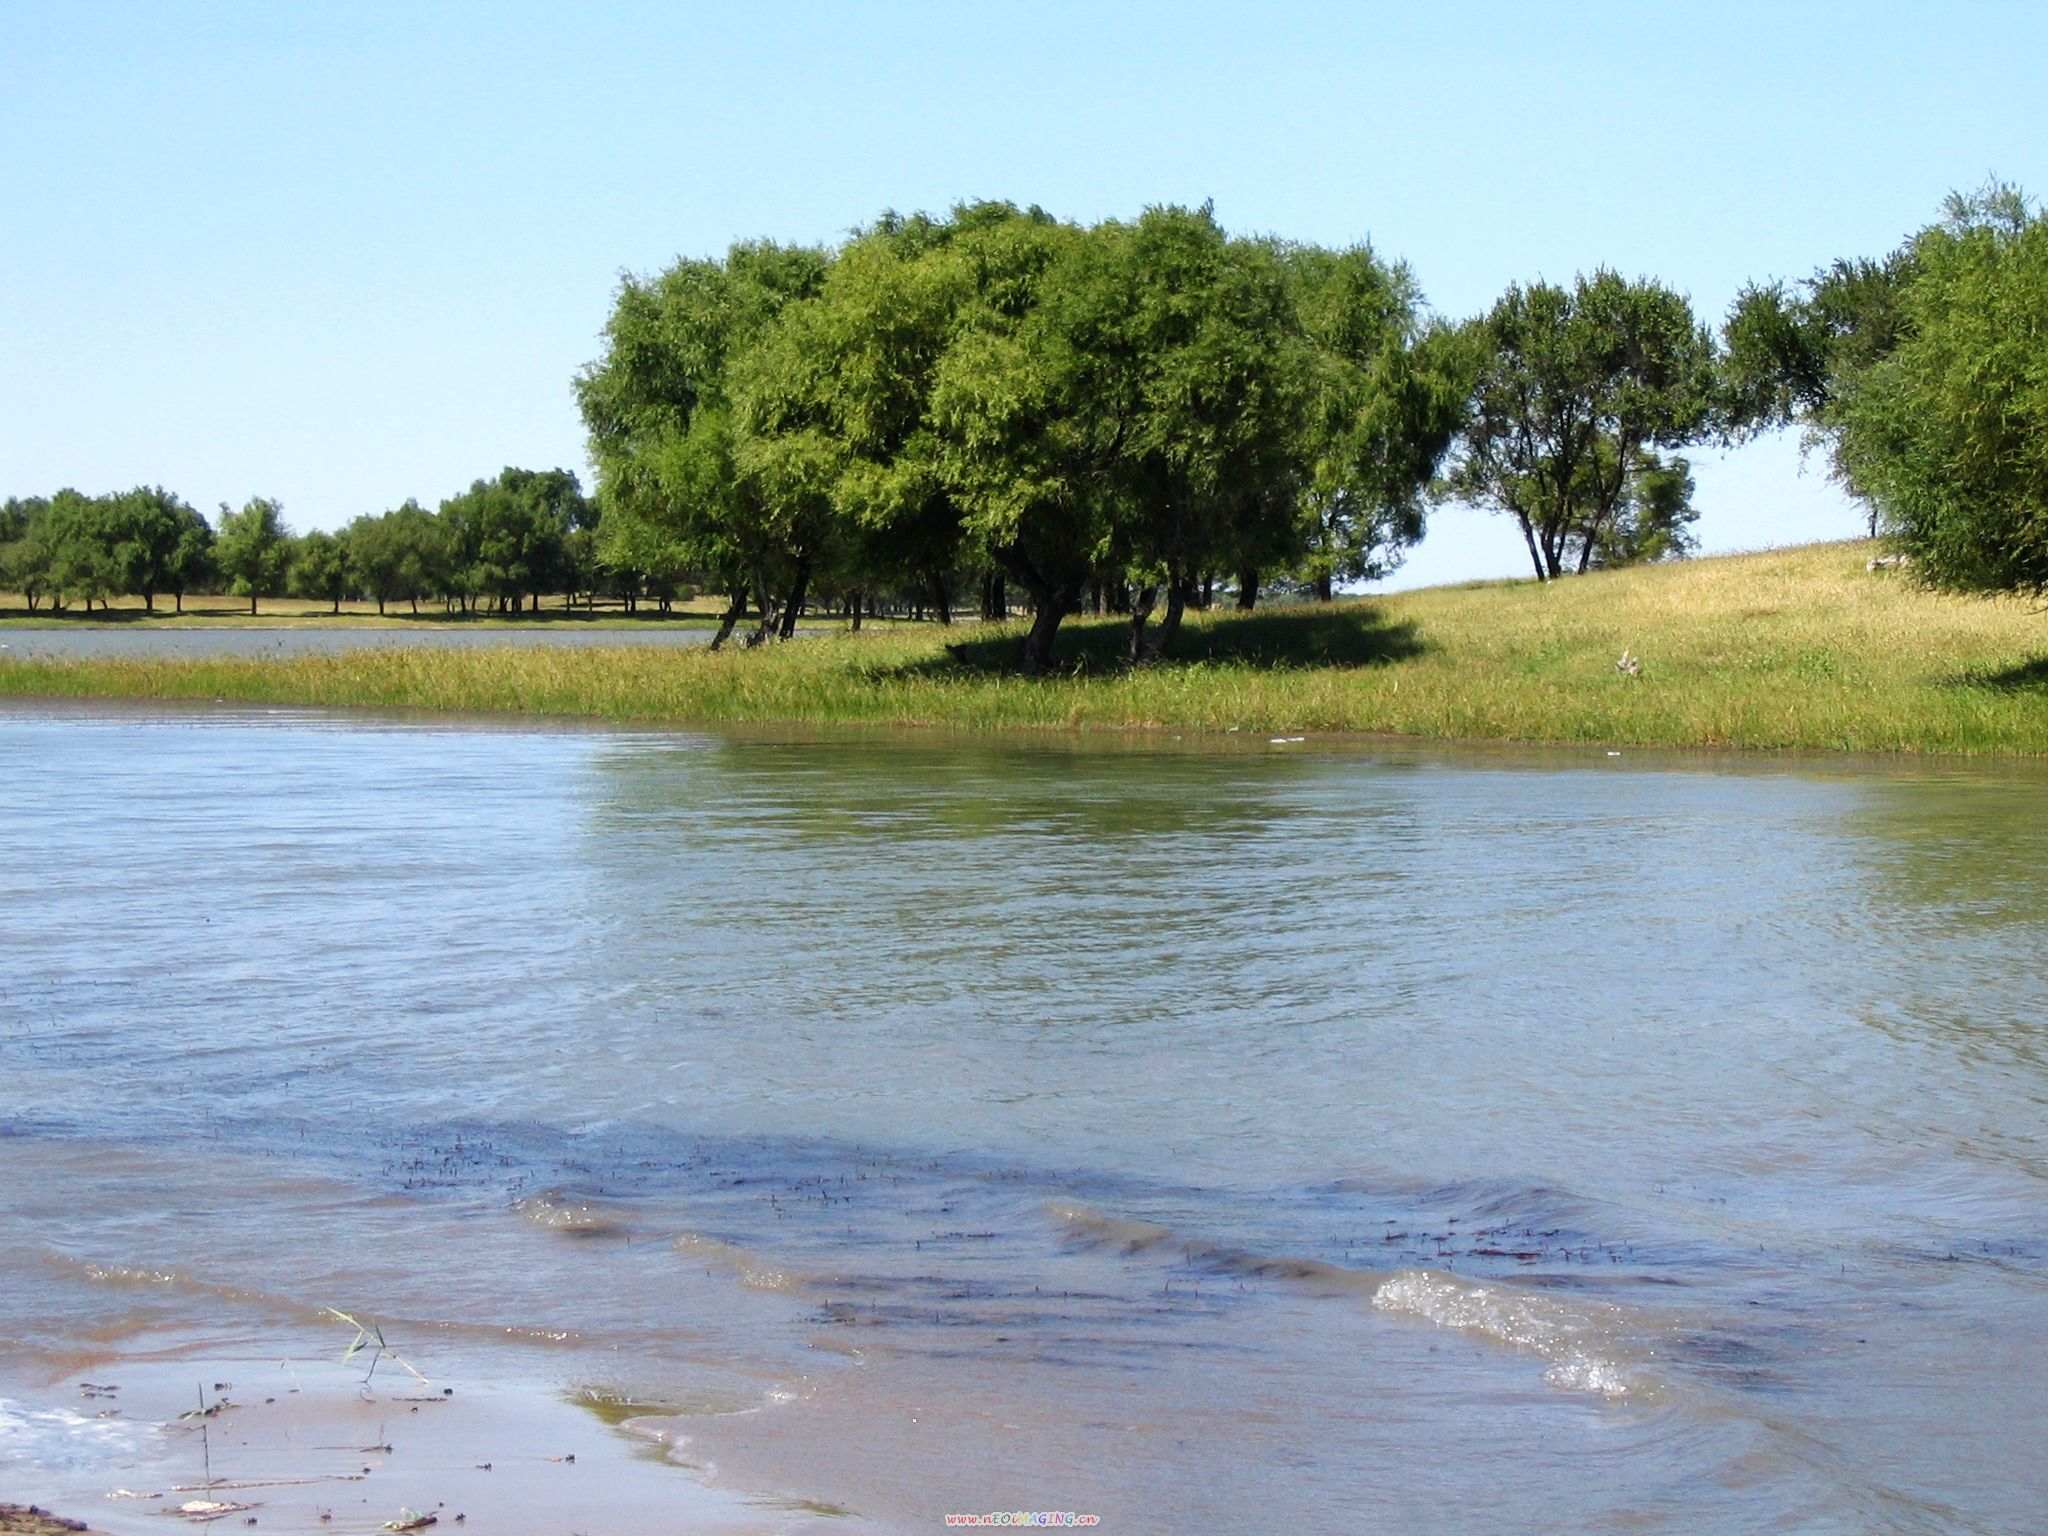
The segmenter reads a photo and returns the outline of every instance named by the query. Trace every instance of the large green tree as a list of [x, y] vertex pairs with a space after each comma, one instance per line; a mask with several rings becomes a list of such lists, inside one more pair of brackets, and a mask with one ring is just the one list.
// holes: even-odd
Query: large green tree
[[338, 614], [341, 601], [356, 589], [347, 537], [314, 530], [294, 540], [289, 555], [287, 579], [290, 590], [296, 595], [331, 601], [331, 613]]
[[957, 584], [983, 576], [983, 612], [1005, 614], [1011, 585], [1025, 591], [1033, 617], [1019, 656], [1027, 672], [1051, 667], [1058, 627], [1089, 591], [1128, 594], [1134, 660], [1162, 653], [1186, 609], [1232, 573], [1250, 599], [1260, 575], [1319, 559], [1323, 585], [1382, 572], [1420, 532], [1423, 495], [1467, 393], [1454, 339], [1422, 328], [1412, 281], [1363, 250], [1317, 260], [1273, 241], [1232, 239], [1206, 209], [1154, 207], [1135, 220], [1080, 227], [1004, 202], [960, 204], [946, 218], [884, 216], [832, 254], [755, 244], [621, 286], [603, 355], [577, 383], [599, 476], [599, 556], [623, 572], [681, 559], [734, 599], [721, 640], [749, 595], [785, 635], [814, 585], [858, 610], [865, 591], [887, 593], [948, 618]]
[[538, 610], [542, 591], [558, 589], [563, 575], [563, 543], [584, 501], [575, 475], [562, 469], [537, 472], [508, 466], [494, 479], [474, 481], [468, 490], [443, 502], [440, 512], [456, 565], [456, 591], [465, 598], [480, 594], [494, 598], [500, 611]]
[[232, 594], [249, 598], [252, 617], [258, 612], [258, 598], [278, 596], [285, 589], [290, 553], [290, 534], [283, 521], [281, 504], [271, 498], [253, 497], [237, 512], [223, 504], [214, 547], [214, 559]]
[[1903, 335], [1888, 354], [1865, 370], [1836, 410], [1841, 458], [1851, 478], [1881, 508], [1886, 525], [1926, 580], [1964, 590], [2048, 592], [2048, 218], [2013, 188], [1994, 185], [1974, 195], [1952, 195], [1942, 220], [1917, 235], [1911, 246], [1912, 275], [1903, 292]]
[[84, 602], [88, 614], [95, 599], [103, 604], [109, 596], [124, 589], [122, 564], [115, 556], [114, 520], [108, 499], [89, 496], [67, 487], [54, 494], [42, 519], [43, 541], [48, 553], [47, 579], [53, 591], [53, 609], [74, 598]]
[[[1318, 600], [1331, 600], [1337, 582], [1371, 581], [1387, 575], [1424, 532], [1426, 494], [1463, 420], [1478, 361], [1469, 337], [1443, 325], [1424, 326], [1419, 288], [1405, 264], [1385, 264], [1365, 245], [1337, 251], [1301, 245], [1283, 250], [1296, 327], [1303, 341], [1304, 390], [1298, 432], [1300, 533], [1307, 545], [1298, 569]], [[1239, 606], [1251, 608], [1267, 558], [1239, 569]]]
[[203, 518], [181, 499], [158, 486], [138, 488], [103, 500], [102, 531], [118, 590], [142, 595], [147, 610], [153, 611], [157, 591], [177, 591], [182, 610], [182, 591], [191, 578], [187, 565], [196, 558], [205, 541], [193, 525], [203, 526]]
[[1808, 446], [1826, 449], [1833, 479], [1867, 506], [1872, 537], [1877, 533], [1878, 508], [1842, 453], [1842, 406], [1869, 369], [1889, 355], [1905, 337], [1910, 323], [1904, 296], [1917, 264], [1910, 244], [1881, 259], [1840, 259], [1796, 285], [1777, 281], [1744, 287], [1721, 330], [1725, 350], [1721, 399], [1725, 436], [1739, 442], [1792, 424], [1802, 428]]
[[653, 278], [625, 278], [607, 323], [604, 354], [578, 377], [576, 388], [598, 476], [598, 556], [618, 568], [689, 568], [732, 600], [716, 643], [722, 643], [752, 592], [763, 608], [796, 585], [803, 551], [792, 548], [760, 498], [761, 478], [741, 475], [735, 460], [734, 366], [789, 303], [814, 295], [822, 284], [828, 257], [816, 248], [750, 242], [734, 245], [723, 260], [683, 260]]
[[178, 534], [163, 575], [164, 584], [173, 593], [177, 612], [182, 613], [183, 599], [188, 590], [206, 588], [216, 577], [214, 557], [215, 533], [202, 513], [181, 503], [176, 513]]
[[51, 554], [48, 525], [49, 499], [41, 497], [9, 498], [0, 507], [0, 589], [21, 593], [31, 613], [51, 588]]
[[[1243, 563], [1262, 526], [1286, 529], [1305, 482], [1298, 453], [1307, 353], [1295, 321], [1283, 265], [1269, 244], [1228, 239], [1208, 209], [1151, 208], [1130, 226], [1105, 225], [1093, 237], [1106, 244], [1118, 316], [1101, 334], [1102, 368], [1112, 391], [1131, 402], [1130, 427], [1116, 457], [1113, 546], [1133, 591], [1130, 657], [1139, 662], [1164, 654], [1207, 573]], [[1146, 629], [1153, 605], [1162, 596], [1166, 607], [1158, 628]]]
[[1523, 534], [1535, 574], [1541, 581], [1587, 569], [1628, 498], [1645, 449], [1681, 447], [1702, 437], [1712, 427], [1720, 385], [1716, 345], [1682, 296], [1650, 280], [1631, 282], [1603, 269], [1566, 287], [1545, 283], [1512, 287], [1472, 329], [1480, 359], [1470, 415], [1448, 486], [1450, 492], [1512, 516]]

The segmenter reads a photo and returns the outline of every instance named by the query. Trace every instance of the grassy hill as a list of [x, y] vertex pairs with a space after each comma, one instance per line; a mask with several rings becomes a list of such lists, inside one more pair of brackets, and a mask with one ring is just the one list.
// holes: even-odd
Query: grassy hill
[[[763, 652], [712, 655], [655, 649], [473, 651], [420, 649], [280, 660], [0, 662], [0, 695], [85, 696], [541, 713], [639, 721], [861, 723], [1004, 729], [1162, 728], [1281, 733], [1389, 732], [1439, 739], [2023, 755], [2048, 755], [2048, 611], [2022, 600], [1951, 597], [1920, 590], [1906, 573], [1865, 569], [1876, 546], [1854, 541], [1580, 577], [1543, 587], [1529, 581], [1473, 584], [1309, 607], [1192, 616], [1173, 661], [1135, 673], [1117, 665], [1125, 631], [1120, 621], [1072, 621], [1062, 635], [1063, 676], [1033, 681], [1008, 673], [1014, 628], [929, 627], [821, 637]], [[1617, 668], [1626, 651], [1641, 670]]]

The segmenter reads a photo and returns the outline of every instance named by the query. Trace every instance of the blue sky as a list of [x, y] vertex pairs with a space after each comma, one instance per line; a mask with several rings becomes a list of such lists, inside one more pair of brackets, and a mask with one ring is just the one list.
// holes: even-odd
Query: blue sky
[[[430, 504], [506, 464], [585, 466], [570, 378], [594, 354], [617, 277], [753, 236], [829, 241], [886, 208], [940, 210], [961, 197], [1008, 197], [1084, 221], [1210, 198], [1227, 227], [1335, 244], [1364, 239], [1412, 264], [1434, 308], [1455, 318], [1481, 310], [1509, 283], [1607, 265], [1670, 282], [1716, 323], [1745, 279], [1802, 274], [1837, 255], [1880, 254], [1934, 215], [1944, 192], [1997, 175], [2048, 192], [2048, 8], [2018, 4], [1528, 5], [783, 4], [772, 11], [673, 4], [273, 4], [0, 0], [0, 495], [161, 482], [202, 507], [273, 494], [295, 528], [328, 527], [415, 496]], [[1857, 516], [1788, 440], [1696, 457], [1706, 547], [1743, 548], [1853, 533]], [[1400, 583], [1519, 572], [1526, 555], [1502, 518], [1441, 512]]]

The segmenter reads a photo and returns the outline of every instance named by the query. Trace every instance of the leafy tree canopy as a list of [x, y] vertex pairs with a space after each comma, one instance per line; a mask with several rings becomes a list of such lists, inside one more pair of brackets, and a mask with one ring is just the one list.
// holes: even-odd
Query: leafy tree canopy
[[2048, 218], [2015, 188], [1994, 183], [1975, 194], [1951, 196], [1941, 219], [1914, 238], [1908, 259], [1911, 275], [1902, 292], [1900, 339], [1882, 358], [1866, 367], [1836, 409], [1842, 464], [1880, 510], [1887, 526], [1927, 580], [1952, 588], [2037, 593], [2048, 591], [2048, 296]]
[[1650, 280], [1629, 282], [1604, 268], [1565, 287], [1544, 283], [1512, 288], [1469, 333], [1480, 359], [1471, 412], [1448, 489], [1515, 518], [1539, 580], [1588, 569], [1631, 497], [1647, 449], [1683, 447], [1711, 429], [1720, 388], [1716, 345], [1682, 296]]

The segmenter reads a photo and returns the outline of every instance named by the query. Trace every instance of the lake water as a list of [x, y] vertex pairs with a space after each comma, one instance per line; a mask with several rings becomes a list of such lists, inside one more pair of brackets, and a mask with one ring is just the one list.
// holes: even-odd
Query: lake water
[[479, 649], [640, 646], [691, 647], [707, 645], [717, 632], [712, 626], [648, 624], [636, 627], [578, 627], [560, 620], [537, 627], [467, 627], [457, 623], [400, 627], [298, 626], [262, 627], [256, 624], [178, 629], [165, 627], [105, 628], [72, 625], [51, 627], [13, 626], [0, 628], [0, 655], [8, 659], [139, 658], [193, 659], [219, 657], [285, 658], [366, 649], [441, 648]]
[[[26, 1402], [81, 1355], [214, 1334], [332, 1355], [331, 1305], [378, 1315], [416, 1357], [667, 1403], [694, 1476], [847, 1509], [858, 1529], [934, 1530], [948, 1510], [1093, 1511], [1108, 1530], [2029, 1531], [2048, 1522], [2048, 778], [2034, 769], [1417, 752], [1309, 743], [977, 743], [930, 736], [821, 739], [490, 728], [304, 714], [10, 707], [0, 721], [0, 1397]], [[17, 1463], [83, 1451], [15, 1436]]]

